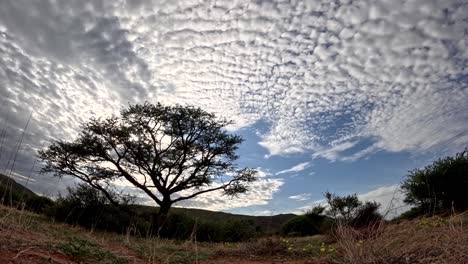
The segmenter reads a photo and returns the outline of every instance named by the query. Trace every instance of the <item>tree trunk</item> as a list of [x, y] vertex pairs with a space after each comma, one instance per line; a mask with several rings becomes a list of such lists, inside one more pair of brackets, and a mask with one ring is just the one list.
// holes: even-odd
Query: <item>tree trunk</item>
[[160, 205], [159, 210], [156, 216], [156, 220], [157, 236], [161, 235], [160, 234], [160, 232], [164, 225], [168, 217], [168, 214], [172, 204], [172, 202], [170, 199], [170, 197], [164, 197], [161, 204]]

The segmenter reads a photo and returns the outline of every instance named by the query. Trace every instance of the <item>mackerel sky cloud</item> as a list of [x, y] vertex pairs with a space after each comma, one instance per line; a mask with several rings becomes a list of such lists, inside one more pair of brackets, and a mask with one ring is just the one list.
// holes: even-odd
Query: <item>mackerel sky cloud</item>
[[[73, 181], [63, 178], [58, 186], [54, 179], [36, 175], [40, 163], [35, 162], [35, 153], [53, 139], [73, 139], [82, 123], [91, 117], [116, 114], [123, 105], [145, 101], [169, 104], [193, 104], [236, 122], [230, 129], [247, 139], [241, 148], [239, 165], [262, 168], [263, 175], [256, 192], [233, 200], [219, 201], [215, 193], [185, 205], [244, 213], [293, 211], [308, 202], [288, 197], [307, 193], [312, 200], [321, 200], [321, 193], [327, 190], [343, 193], [366, 193], [396, 186], [408, 170], [423, 165], [437, 157], [461, 151], [468, 143], [468, 1], [461, 0], [275, 1], [207, 1], [99, 0], [95, 1], [3, 0], [0, 6], [0, 170], [34, 178], [30, 183], [38, 191], [52, 195]], [[18, 163], [10, 162], [16, 152]]]

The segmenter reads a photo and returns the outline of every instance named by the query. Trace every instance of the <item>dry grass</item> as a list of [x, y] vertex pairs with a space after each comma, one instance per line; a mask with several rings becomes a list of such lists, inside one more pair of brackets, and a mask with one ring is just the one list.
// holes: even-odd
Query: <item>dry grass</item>
[[274, 237], [258, 239], [243, 243], [200, 243], [193, 239], [188, 241], [178, 241], [155, 238], [145, 238], [93, 231], [86, 229], [52, 222], [45, 217], [36, 214], [0, 206], [0, 263], [158, 263], [333, 263], [368, 264], [393, 263], [468, 263], [468, 230], [465, 223], [468, 218], [468, 213], [446, 218], [434, 217], [388, 224], [383, 222], [369, 230], [357, 230], [344, 226], [337, 228], [335, 239], [323, 235], [299, 238], [288, 238]]
[[0, 263], [145, 263], [218, 263], [218, 261], [242, 259], [243, 263], [268, 263], [273, 260], [283, 262], [291, 260], [312, 259], [320, 253], [321, 238], [301, 238], [286, 240], [279, 238], [266, 238], [244, 243], [216, 243], [198, 242], [194, 239], [185, 241], [179, 241], [156, 238], [149, 238], [130, 236], [96, 231], [54, 222], [43, 216], [25, 211], [20, 211], [0, 205]]
[[[395, 224], [387, 224], [383, 222], [377, 227], [372, 230], [373, 236], [366, 238], [363, 234], [362, 230], [357, 230], [344, 226], [339, 226], [336, 231], [337, 241], [341, 259], [340, 263], [360, 264], [407, 263], [436, 263], [459, 264], [468, 263], [468, 229], [466, 225], [466, 213], [446, 218], [434, 217], [402, 222]], [[368, 231], [366, 235], [370, 235]]]

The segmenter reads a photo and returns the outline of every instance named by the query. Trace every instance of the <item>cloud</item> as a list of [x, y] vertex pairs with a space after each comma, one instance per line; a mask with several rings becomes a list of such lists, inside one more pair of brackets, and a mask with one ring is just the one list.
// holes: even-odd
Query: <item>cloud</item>
[[[403, 202], [405, 196], [402, 192], [399, 185], [395, 184], [396, 185], [385, 185], [369, 191], [365, 193], [358, 194], [358, 199], [364, 202], [371, 201], [369, 202], [375, 201], [381, 204], [380, 210], [379, 208], [380, 213], [384, 215], [386, 219], [390, 219], [395, 217], [406, 211], [411, 208], [411, 207]], [[320, 205], [327, 206], [325, 199], [320, 200], [314, 201], [311, 204], [294, 209], [293, 212], [298, 214], [303, 213], [308, 210], [315, 206]]]
[[310, 163], [311, 162], [302, 162], [304, 163], [300, 163], [288, 169], [277, 172], [276, 175], [283, 174], [287, 173], [296, 172], [302, 171], [311, 166]]
[[347, 150], [355, 146], [358, 142], [357, 141], [349, 142], [351, 141], [348, 141], [340, 143], [336, 144], [333, 144], [331, 147], [316, 151], [313, 155], [314, 158], [319, 157], [323, 157], [333, 161], [339, 158], [341, 153], [342, 152]]
[[405, 197], [400, 188], [398, 184], [394, 185], [382, 186], [363, 194], [359, 194], [358, 198], [363, 201], [375, 201], [381, 204], [381, 213], [385, 215], [389, 219], [399, 215], [406, 210], [410, 209], [410, 206], [405, 204], [403, 201]]
[[272, 174], [268, 169], [264, 169], [260, 167], [256, 167], [257, 175], [259, 178], [263, 178], [271, 176]]
[[215, 191], [198, 196], [193, 199], [182, 202], [175, 205], [176, 206], [191, 208], [203, 208], [203, 209], [219, 211], [237, 208], [268, 204], [273, 197], [274, 194], [279, 191], [280, 187], [284, 184], [284, 180], [279, 178], [271, 179], [260, 178], [258, 181], [252, 183], [248, 192], [231, 198], [223, 195], [221, 191]]
[[300, 201], [305, 201], [310, 199], [311, 198], [311, 194], [306, 193], [302, 193], [304, 194], [301, 194], [290, 196], [288, 198], [293, 200]]
[[[34, 161], [34, 153], [52, 139], [69, 140], [75, 136], [80, 123], [92, 117], [117, 113], [121, 106], [130, 102], [159, 101], [168, 104], [194, 104], [236, 122], [235, 129], [252, 125], [261, 120], [269, 124], [269, 129], [261, 135], [260, 145], [268, 151], [268, 156], [304, 153], [333, 160], [358, 160], [379, 151], [422, 153], [431, 152], [454, 152], [467, 143], [468, 97], [467, 4], [456, 0], [428, 1], [361, 0], [357, 1], [257, 1], [251, 2], [223, 1], [195, 3], [184, 1], [129, 0], [64, 2], [48, 0], [4, 0], [0, 4], [0, 123], [5, 129], [0, 168], [5, 169], [16, 149], [27, 119], [33, 113], [13, 170], [27, 176]], [[364, 140], [371, 140], [373, 145], [357, 151], [354, 147]]]

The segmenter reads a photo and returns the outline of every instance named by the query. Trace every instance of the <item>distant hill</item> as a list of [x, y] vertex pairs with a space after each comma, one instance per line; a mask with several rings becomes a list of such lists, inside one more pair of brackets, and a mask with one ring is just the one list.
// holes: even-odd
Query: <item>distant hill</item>
[[[237, 221], [244, 221], [249, 222], [253, 225], [257, 227], [261, 227], [265, 232], [270, 233], [278, 231], [283, 224], [298, 215], [292, 214], [281, 214], [269, 216], [254, 216], [246, 215], [234, 214], [223, 212], [189, 208], [174, 207], [170, 209], [172, 213], [183, 214], [195, 218], [202, 220], [207, 220], [216, 222]], [[151, 206], [137, 205], [139, 208], [139, 210], [154, 210], [157, 208]]]
[[[267, 232], [271, 233], [277, 230], [286, 222], [297, 215], [291, 214], [282, 214], [270, 216], [255, 216], [243, 215], [199, 209], [195, 209], [175, 207], [171, 209], [172, 213], [184, 214], [188, 216], [202, 220], [206, 220], [222, 222], [229, 221], [246, 221], [251, 223], [252, 225], [260, 227]], [[0, 174], [0, 200], [3, 196], [5, 205], [9, 203], [9, 194], [10, 188], [12, 192], [13, 203], [16, 204], [21, 201], [33, 201], [45, 199], [38, 195], [26, 187], [7, 176]], [[141, 205], [134, 205], [138, 210], [147, 212], [157, 210], [157, 207]]]
[[13, 201], [17, 202], [19, 199], [23, 199], [36, 198], [40, 196], [34, 193], [34, 192], [22, 185], [18, 183], [13, 179], [12, 178], [2, 174], [0, 174], [0, 199], [2, 198], [8, 200], [10, 195], [10, 190]]

